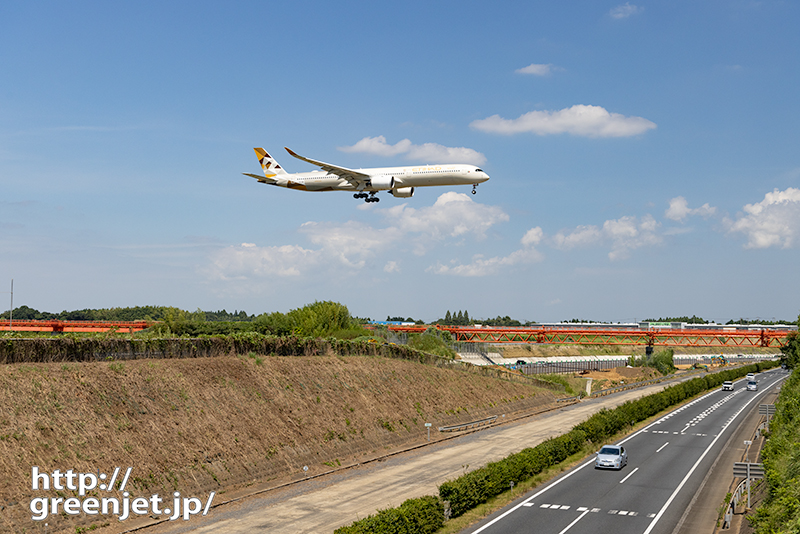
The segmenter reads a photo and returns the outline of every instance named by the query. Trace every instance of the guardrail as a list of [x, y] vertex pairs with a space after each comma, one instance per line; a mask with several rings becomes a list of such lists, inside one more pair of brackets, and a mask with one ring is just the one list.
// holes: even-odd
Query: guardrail
[[470, 429], [468, 428], [473, 428], [486, 425], [493, 423], [497, 420], [498, 416], [496, 415], [481, 420], [465, 423], [454, 425], [438, 427], [439, 432], [449, 432]]
[[735, 513], [736, 503], [740, 501], [745, 493], [748, 480], [746, 478], [740, 482], [732, 496], [730, 501], [728, 504], [726, 512], [724, 516], [721, 528], [724, 530], [729, 529], [731, 525], [733, 516]]

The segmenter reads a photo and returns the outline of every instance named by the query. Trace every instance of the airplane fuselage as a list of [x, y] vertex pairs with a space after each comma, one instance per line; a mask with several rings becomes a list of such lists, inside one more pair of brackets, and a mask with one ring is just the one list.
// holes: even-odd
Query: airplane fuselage
[[412, 187], [459, 185], [470, 185], [485, 182], [490, 178], [476, 166], [460, 164], [446, 164], [409, 167], [394, 167], [358, 169], [359, 172], [372, 177], [368, 183], [356, 185], [338, 175], [322, 171], [314, 171], [301, 173], [285, 174], [274, 176], [277, 181], [274, 185], [310, 191], [379, 191]]

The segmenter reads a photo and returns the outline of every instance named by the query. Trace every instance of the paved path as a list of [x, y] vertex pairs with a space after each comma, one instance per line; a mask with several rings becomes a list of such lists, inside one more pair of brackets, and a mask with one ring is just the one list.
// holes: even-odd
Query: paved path
[[611, 408], [628, 401], [662, 390], [668, 384], [661, 384], [596, 399], [592, 399], [540, 415], [493, 427], [357, 468], [349, 469], [325, 479], [303, 482], [283, 491], [258, 495], [212, 510], [207, 517], [162, 524], [146, 529], [146, 534], [176, 534], [180, 532], [210, 533], [215, 532], [239, 533], [266, 532], [325, 534], [382, 509], [399, 505], [408, 498], [437, 494], [439, 485], [468, 471], [505, 457], [526, 447], [534, 446], [548, 438], [564, 433], [602, 408]]

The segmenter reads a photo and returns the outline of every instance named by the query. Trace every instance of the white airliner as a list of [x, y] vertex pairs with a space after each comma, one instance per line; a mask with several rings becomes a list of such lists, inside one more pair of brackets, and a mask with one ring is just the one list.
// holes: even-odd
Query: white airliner
[[291, 156], [319, 167], [323, 170], [317, 171], [289, 174], [262, 148], [254, 148], [265, 176], [246, 173], [242, 174], [255, 178], [261, 183], [306, 191], [352, 191], [354, 198], [363, 198], [367, 202], [378, 202], [379, 198], [374, 195], [379, 191], [389, 191], [394, 197], [408, 198], [413, 196], [415, 187], [434, 186], [472, 185], [474, 195], [478, 184], [489, 180], [489, 176], [482, 170], [473, 165], [461, 164], [450, 164], [360, 169], [354, 170], [303, 157], [286, 148]]

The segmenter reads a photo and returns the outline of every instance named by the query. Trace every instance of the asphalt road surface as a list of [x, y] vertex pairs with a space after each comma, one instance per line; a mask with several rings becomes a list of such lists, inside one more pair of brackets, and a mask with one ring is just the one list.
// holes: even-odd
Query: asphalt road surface
[[774, 370], [757, 375], [759, 390], [755, 392], [745, 390], [746, 380], [736, 381], [734, 391], [714, 390], [666, 415], [639, 431], [618, 442], [628, 451], [628, 465], [619, 471], [594, 468], [594, 459], [585, 462], [541, 489], [534, 490], [506, 508], [462, 532], [472, 534], [511, 534], [535, 531], [539, 534], [571, 534], [624, 533], [664, 534], [673, 532], [724, 444], [749, 410], [760, 403], [765, 394], [787, 376], [782, 370]]

